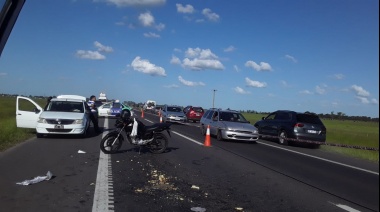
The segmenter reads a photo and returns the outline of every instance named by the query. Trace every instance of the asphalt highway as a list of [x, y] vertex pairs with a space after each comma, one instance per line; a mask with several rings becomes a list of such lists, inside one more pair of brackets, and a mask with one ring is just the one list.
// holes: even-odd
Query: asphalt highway
[[[100, 153], [99, 144], [101, 139], [113, 126], [115, 119], [104, 118], [99, 122], [104, 128], [103, 134], [96, 135], [92, 130], [88, 138], [83, 139], [75, 136], [51, 136], [43, 138], [34, 138], [0, 154], [0, 199], [1, 211], [158, 211], [241, 211], [379, 211], [379, 165], [370, 162], [349, 158], [315, 149], [296, 146], [282, 146], [272, 141], [261, 140], [256, 143], [219, 141], [211, 137], [211, 148], [203, 145], [205, 137], [200, 134], [199, 123], [172, 124], [168, 150], [161, 154], [155, 154], [124, 142], [122, 149], [117, 154], [107, 155]], [[48, 170], [53, 173], [53, 179], [26, 186], [15, 184], [39, 176], [45, 176]], [[136, 112], [135, 116], [148, 125], [160, 121], [157, 115], [145, 113], [143, 119], [140, 113]]]

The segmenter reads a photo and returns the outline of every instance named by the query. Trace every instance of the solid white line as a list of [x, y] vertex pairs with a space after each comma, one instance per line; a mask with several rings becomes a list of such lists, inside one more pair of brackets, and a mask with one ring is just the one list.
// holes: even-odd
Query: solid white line
[[292, 150], [291, 150], [284, 148], [272, 145], [258, 141], [256, 142], [258, 143], [269, 146], [275, 148], [276, 148], [287, 151], [298, 154], [309, 157], [317, 159], [331, 163], [343, 166], [354, 169], [362, 171], [373, 174], [378, 175], [379, 175], [379, 173], [372, 171], [368, 170], [353, 166], [349, 165], [334, 161], [326, 159], [311, 155], [299, 152]]
[[330, 203], [340, 208], [349, 212], [360, 212], [360, 211], [345, 205], [339, 204]]
[[186, 139], [188, 139], [188, 140], [193, 142], [199, 145], [204, 145], [204, 144], [193, 139], [179, 133], [174, 131], [171, 131], [171, 132], [180, 136]]
[[[113, 188], [112, 187], [112, 185], [109, 185], [109, 179], [108, 181], [109, 173], [109, 169], [110, 155], [107, 155], [100, 151], [99, 161], [96, 181], [95, 188], [93, 203], [92, 211], [94, 212], [98, 212], [113, 211], [109, 209], [111, 203], [112, 204], [114, 203], [108, 200], [110, 200], [109, 191], [109, 187]], [[108, 126], [108, 118], [105, 118], [104, 127]], [[104, 130], [102, 137], [102, 138], [107, 134]]]

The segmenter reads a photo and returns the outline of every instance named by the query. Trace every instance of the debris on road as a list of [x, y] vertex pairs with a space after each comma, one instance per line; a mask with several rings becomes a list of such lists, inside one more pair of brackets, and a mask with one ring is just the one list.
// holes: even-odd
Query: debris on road
[[192, 206], [191, 211], [198, 212], [204, 212], [207, 210], [205, 208], [199, 207], [193, 207]]
[[41, 182], [45, 180], [50, 180], [52, 177], [53, 176], [51, 172], [49, 170], [46, 175], [47, 176], [38, 176], [33, 179], [29, 180], [24, 180], [26, 181], [16, 183], [16, 184], [21, 185], [28, 185], [37, 183]]
[[78, 153], [87, 153], [81, 150], [78, 150]]
[[199, 187], [194, 185], [193, 184], [191, 188], [194, 189], [199, 190], [201, 188]]

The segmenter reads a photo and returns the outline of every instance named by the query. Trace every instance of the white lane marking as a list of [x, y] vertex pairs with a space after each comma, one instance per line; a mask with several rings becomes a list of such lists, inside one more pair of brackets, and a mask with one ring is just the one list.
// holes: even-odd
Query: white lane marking
[[276, 148], [287, 151], [297, 154], [298, 154], [309, 157], [317, 159], [331, 163], [339, 165], [350, 168], [362, 171], [373, 174], [378, 175], [379, 175], [379, 173], [372, 171], [368, 170], [353, 166], [349, 165], [334, 161], [326, 159], [311, 155], [299, 152], [276, 146], [268, 144], [263, 142], [257, 141], [257, 143], [258, 143], [269, 146], [275, 148]]
[[336, 204], [331, 202], [330, 203], [340, 208], [349, 212], [360, 212], [360, 211], [345, 205], [340, 204]]
[[199, 145], [204, 145], [204, 144], [193, 139], [179, 133], [174, 131], [171, 131], [171, 132], [184, 138], [189, 140], [190, 141], [191, 141]]
[[[112, 179], [109, 179], [110, 173], [112, 173], [111, 168], [111, 164], [110, 155], [104, 154], [101, 150], [100, 152], [99, 161], [94, 195], [92, 211], [94, 212], [98, 212], [113, 211], [113, 188]], [[108, 119], [106, 116], [104, 124], [104, 128], [108, 127]], [[102, 137], [103, 138], [108, 132], [104, 131]]]

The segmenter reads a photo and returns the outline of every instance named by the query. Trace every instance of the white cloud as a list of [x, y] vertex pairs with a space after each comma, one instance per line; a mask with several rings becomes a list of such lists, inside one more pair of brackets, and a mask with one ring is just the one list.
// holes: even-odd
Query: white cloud
[[0, 77], [4, 77], [8, 75], [8, 74], [4, 72], [0, 72]]
[[178, 79], [183, 85], [190, 86], [190, 87], [197, 86], [205, 86], [205, 83], [201, 82], [196, 82], [188, 81], [182, 78], [184, 77], [180, 76], [179, 75]]
[[151, 32], [147, 33], [144, 33], [144, 35], [143, 33], [144, 37], [151, 38], [160, 38], [160, 34], [159, 36], [158, 34]]
[[309, 95], [314, 94], [308, 90], [304, 90], [299, 92], [301, 94], [305, 94]]
[[183, 67], [188, 69], [195, 70], [204, 70], [208, 69], [217, 70], [223, 70], [224, 68], [223, 64], [219, 61], [217, 56], [209, 49], [202, 49], [198, 48], [192, 49], [194, 48], [187, 48], [189, 49], [185, 52], [185, 56], [188, 58], [183, 59], [182, 64]]
[[175, 84], [171, 84], [173, 85], [166, 85], [163, 87], [168, 88], [178, 88], [179, 86]]
[[175, 56], [172, 56], [171, 60], [170, 61], [171, 64], [178, 64], [176, 65], [181, 64], [181, 62], [179, 58]]
[[152, 26], [155, 22], [154, 18], [150, 12], [146, 12], [141, 14], [140, 14], [138, 18], [141, 24], [146, 27]]
[[97, 41], [94, 42], [95, 47], [97, 47], [98, 51], [101, 52], [105, 52], [110, 53], [108, 52], [113, 52], [113, 48], [108, 46], [104, 46], [104, 45]]
[[138, 6], [155, 6], [162, 5], [166, 3], [166, 0], [93, 0], [96, 1], [104, 1], [108, 3], [116, 5], [118, 7]]
[[166, 76], [165, 70], [161, 67], [157, 66], [156, 65], [149, 62], [149, 60], [142, 59], [138, 56], [132, 61], [131, 65], [133, 69], [143, 73], [146, 74], [148, 74], [154, 76]]
[[365, 97], [357, 96], [355, 97], [361, 101], [361, 103], [365, 104], [369, 104], [371, 102]]
[[264, 62], [260, 62], [260, 64], [259, 66], [256, 62], [252, 61], [247, 61], [245, 64], [246, 67], [252, 68], [257, 71], [271, 71], [272, 69], [269, 63]]
[[202, 10], [202, 13], [208, 20], [213, 21], [218, 21], [220, 17], [219, 16], [218, 14], [212, 12], [211, 9], [207, 8], [206, 8]]
[[267, 83], [263, 82], [255, 81], [252, 80], [247, 77], [245, 79], [247, 86], [252, 87], [262, 88], [267, 87]]
[[345, 76], [342, 74], [335, 74], [333, 77], [338, 80], [342, 80]]
[[165, 29], [165, 24], [161, 23], [155, 26], [155, 28], [159, 31], [163, 31], [161, 30]]
[[231, 52], [236, 50], [236, 48], [235, 47], [231, 45], [231, 46], [228, 47], [224, 49], [224, 52]]
[[356, 95], [364, 97], [368, 97], [370, 94], [370, 93], [360, 86], [354, 85], [353, 86], [352, 84], [351, 89], [355, 90], [353, 91], [356, 92]]
[[293, 56], [289, 55], [285, 55], [285, 58], [295, 63], [299, 62], [297, 60], [297, 58], [296, 60]]
[[243, 94], [249, 94], [250, 92], [249, 91], [245, 91], [245, 90], [239, 87], [235, 87], [234, 90], [236, 93]]
[[321, 95], [325, 93], [326, 91], [327, 90], [319, 86], [316, 86], [315, 89], [316, 93], [317, 93]]
[[76, 55], [78, 57], [82, 59], [99, 60], [104, 60], [106, 57], [97, 51], [89, 51], [81, 50], [77, 50]]
[[238, 66], [236, 65], [233, 66], [233, 67], [236, 72], [239, 72], [240, 70]]
[[184, 6], [181, 4], [176, 4], [178, 14], [179, 13], [192, 14], [194, 11], [194, 7], [192, 5], [188, 4], [185, 6]]
[[379, 103], [377, 99], [373, 98], [371, 100], [372, 105], [373, 104], [374, 104], [378, 105]]

